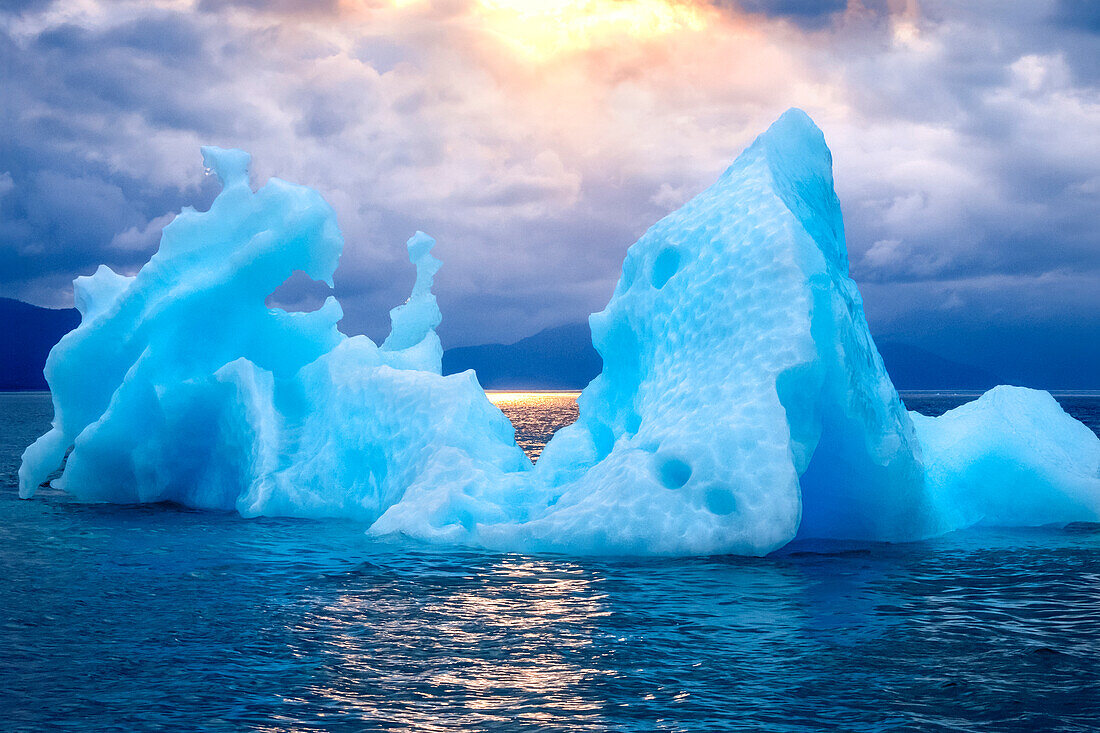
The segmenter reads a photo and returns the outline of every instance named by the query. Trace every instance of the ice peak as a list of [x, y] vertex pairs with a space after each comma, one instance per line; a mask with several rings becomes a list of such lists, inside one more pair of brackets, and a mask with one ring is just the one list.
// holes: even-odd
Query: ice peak
[[222, 182], [224, 187], [230, 187], [241, 183], [248, 184], [251, 156], [247, 152], [237, 149], [226, 149], [215, 146], [203, 146], [201, 150], [203, 158], [204, 167], [218, 177]]
[[92, 276], [82, 276], [75, 279], [74, 284], [74, 297], [75, 305], [83, 320], [90, 320], [108, 309], [134, 279], [117, 273], [106, 265], [100, 265]]
[[391, 309], [391, 332], [381, 347], [384, 352], [406, 352], [405, 356], [395, 361], [391, 358], [392, 365], [441, 373], [442, 348], [435, 330], [442, 318], [436, 299], [431, 289], [436, 272], [440, 269], [441, 261], [430, 254], [436, 240], [419, 230], [406, 242], [409, 258], [416, 268], [416, 277], [409, 299], [403, 304]]
[[410, 262], [416, 264], [430, 252], [435, 245], [435, 241], [432, 237], [419, 230], [407, 241], [406, 245]]
[[789, 138], [796, 136], [804, 136], [820, 141], [821, 147], [825, 148], [824, 136], [816, 124], [806, 112], [800, 108], [792, 107], [786, 111], [770, 125], [761, 137], [779, 136]]
[[816, 242], [830, 264], [844, 274], [848, 273], [848, 262], [840, 204], [835, 192], [832, 171], [832, 157], [821, 130], [803, 110], [792, 107], [758, 137], [751, 148], [764, 157], [771, 173], [775, 191], [809, 234]]

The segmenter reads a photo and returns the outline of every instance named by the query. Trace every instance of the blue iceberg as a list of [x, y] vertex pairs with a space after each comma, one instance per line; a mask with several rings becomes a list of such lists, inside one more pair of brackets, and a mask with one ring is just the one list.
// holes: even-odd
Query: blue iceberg
[[208, 212], [185, 209], [164, 230], [159, 252], [132, 278], [104, 268], [74, 284], [82, 323], [55, 346], [45, 367], [56, 411], [52, 429], [25, 451], [19, 490], [27, 498], [63, 464], [56, 486], [82, 499], [115, 502], [169, 502], [254, 516], [349, 517], [363, 522], [371, 533], [508, 550], [630, 554], [766, 554], [798, 537], [897, 541], [924, 538], [975, 524], [1024, 525], [1100, 519], [1100, 440], [1044, 392], [1003, 386], [936, 419], [906, 412], [870, 336], [858, 290], [849, 276], [843, 223], [823, 134], [803, 112], [791, 109], [754, 142], [711, 187], [652, 227], [628, 252], [608, 306], [589, 320], [605, 368], [581, 394], [579, 421], [555, 435], [534, 467], [516, 444], [511, 424], [488, 400], [472, 372], [441, 377], [440, 313], [430, 287], [439, 264], [430, 237], [418, 232], [407, 245], [417, 276], [409, 301], [391, 311], [392, 332], [380, 346], [364, 336], [346, 337], [335, 328], [342, 311], [333, 297], [312, 314], [265, 307], [265, 298], [297, 270], [330, 284], [343, 244], [333, 211], [315, 191], [274, 179], [253, 193], [248, 178], [249, 157], [240, 151], [203, 148], [204, 161], [224, 185]]

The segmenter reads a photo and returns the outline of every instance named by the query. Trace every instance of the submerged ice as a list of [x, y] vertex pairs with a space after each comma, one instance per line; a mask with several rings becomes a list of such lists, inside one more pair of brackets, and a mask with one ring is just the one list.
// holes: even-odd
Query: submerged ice
[[62, 464], [57, 486], [83, 499], [119, 502], [169, 501], [255, 516], [352, 517], [373, 532], [511, 550], [646, 554], [768, 553], [795, 538], [911, 540], [977, 524], [1020, 525], [1100, 519], [1100, 440], [1043, 392], [1003, 386], [936, 419], [906, 412], [871, 338], [857, 288], [849, 276], [842, 218], [823, 135], [803, 112], [791, 109], [755, 141], [711, 187], [658, 223], [628, 250], [612, 300], [589, 320], [605, 369], [581, 394], [579, 421], [555, 435], [534, 468], [516, 444], [511, 424], [488, 400], [471, 372], [441, 377], [440, 312], [430, 287], [441, 262], [432, 256], [433, 240], [419, 231], [407, 244], [417, 278], [408, 302], [391, 310], [392, 331], [380, 346], [364, 336], [347, 337], [336, 329], [342, 310], [331, 296], [315, 313], [291, 313], [264, 306], [265, 298], [297, 270], [330, 285], [343, 244], [333, 211], [314, 190], [273, 179], [253, 193], [245, 152], [204, 147], [204, 161], [224, 186], [208, 212], [186, 209], [164, 230], [159, 252], [132, 278], [102, 268], [74, 284], [82, 323], [55, 346], [45, 367], [56, 410], [52, 429], [24, 452], [19, 492], [27, 498]]

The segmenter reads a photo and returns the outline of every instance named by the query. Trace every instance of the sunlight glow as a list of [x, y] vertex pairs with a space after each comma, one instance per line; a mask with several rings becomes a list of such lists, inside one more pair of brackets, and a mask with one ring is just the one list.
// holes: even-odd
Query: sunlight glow
[[487, 391], [486, 394], [490, 401], [496, 405], [522, 401], [569, 397], [576, 398], [581, 393], [578, 391]]
[[[562, 54], [614, 47], [618, 44], [645, 41], [683, 31], [698, 31], [707, 27], [713, 19], [713, 8], [696, 0], [472, 0], [468, 7], [466, 20], [470, 29], [486, 35], [531, 61], [542, 62]], [[432, 5], [426, 0], [338, 0], [341, 7], [350, 12], [373, 14], [385, 8], [400, 11], [410, 10], [430, 13]]]
[[543, 60], [561, 52], [580, 51], [626, 39], [643, 40], [682, 30], [698, 30], [705, 26], [705, 16], [694, 4], [656, 0], [478, 0], [480, 15], [486, 20], [491, 31], [501, 39], [534, 60]]

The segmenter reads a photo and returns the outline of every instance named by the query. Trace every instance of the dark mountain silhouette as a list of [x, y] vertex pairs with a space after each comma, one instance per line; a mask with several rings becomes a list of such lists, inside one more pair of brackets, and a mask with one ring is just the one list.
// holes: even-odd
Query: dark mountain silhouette
[[55, 309], [43, 308], [9, 298], [0, 298], [0, 340], [3, 350], [0, 360], [0, 390], [23, 390], [46, 389], [47, 385], [42, 371], [49, 351], [63, 335], [75, 328], [80, 322], [79, 313], [74, 309]]
[[581, 389], [602, 370], [602, 360], [592, 345], [588, 323], [579, 323], [550, 328], [510, 345], [495, 344], [455, 348], [445, 351], [443, 358], [443, 373], [448, 374], [474, 369], [483, 388], [488, 389]]
[[[581, 389], [601, 371], [602, 361], [591, 344], [590, 332], [586, 323], [550, 328], [510, 345], [497, 344], [456, 348], [445, 351], [443, 361], [444, 375], [474, 368], [484, 389]], [[985, 390], [1000, 383], [996, 376], [980, 368], [955, 362], [923, 349], [903, 343], [889, 341], [879, 344], [879, 349], [894, 384], [899, 390], [944, 389]]]
[[[449, 374], [474, 369], [485, 389], [581, 389], [601, 371], [602, 361], [592, 345], [587, 322], [550, 328], [511, 344], [492, 344], [449, 349], [443, 355], [443, 372]], [[47, 389], [42, 370], [49, 351], [63, 335], [77, 326], [81, 317], [75, 309], [47, 309], [0, 297], [0, 338], [3, 344], [3, 356], [0, 362], [0, 390]], [[918, 347], [894, 341], [886, 341], [878, 345], [890, 376], [899, 390], [930, 389], [949, 389], [984, 390], [1000, 382], [996, 376], [980, 368], [955, 362]]]
[[892, 381], [898, 390], [945, 389], [972, 390], [985, 390], [1004, 382], [994, 374], [978, 367], [953, 361], [921, 348], [904, 343], [885, 341], [876, 344]]

